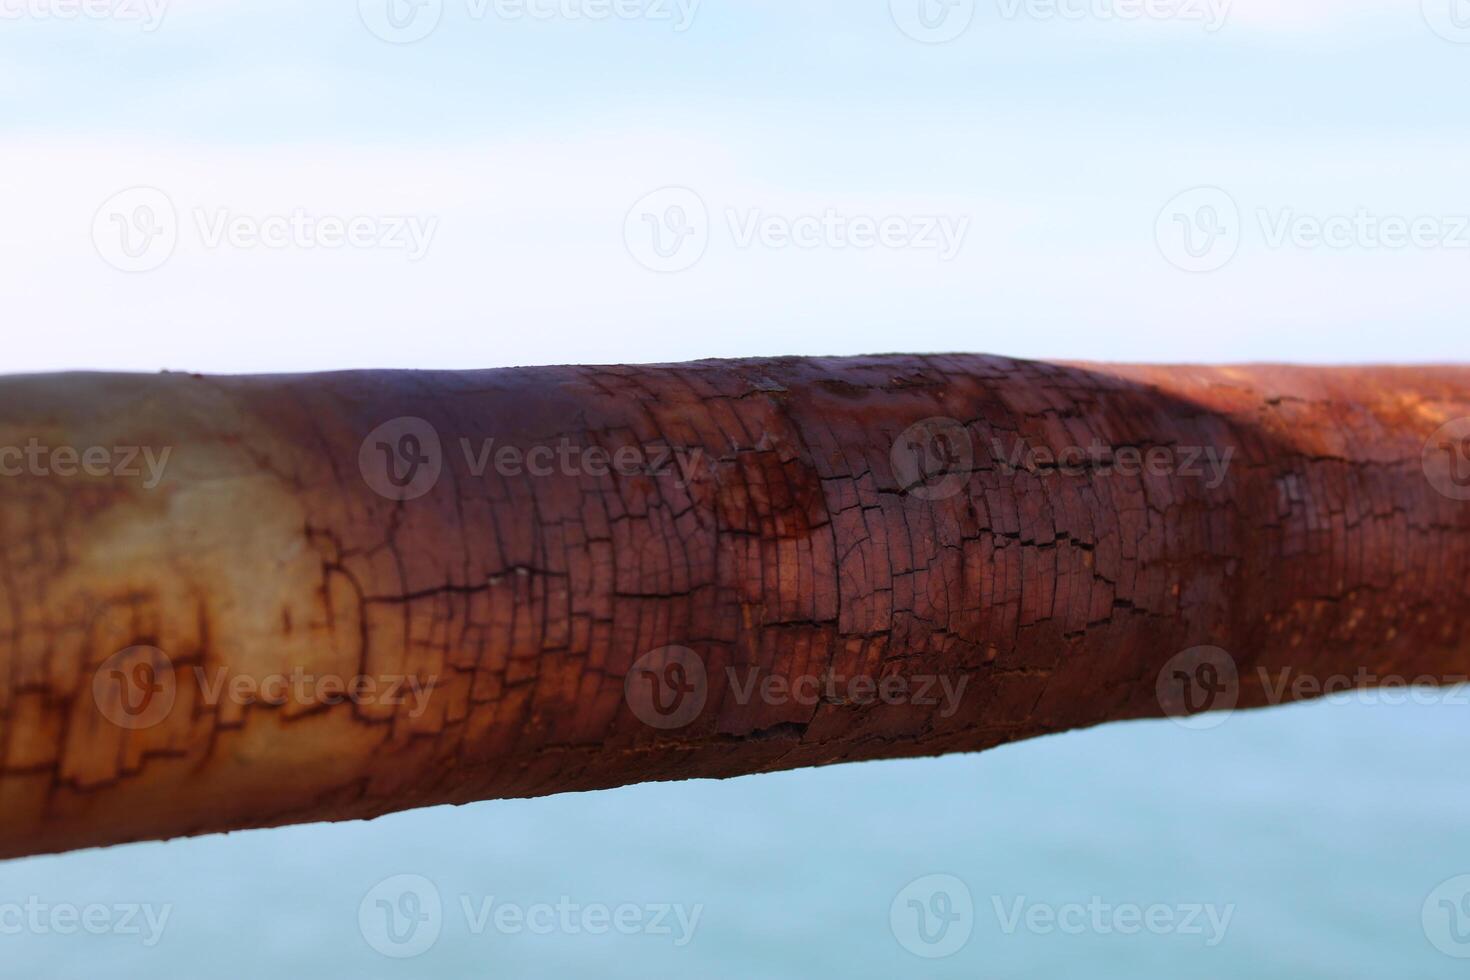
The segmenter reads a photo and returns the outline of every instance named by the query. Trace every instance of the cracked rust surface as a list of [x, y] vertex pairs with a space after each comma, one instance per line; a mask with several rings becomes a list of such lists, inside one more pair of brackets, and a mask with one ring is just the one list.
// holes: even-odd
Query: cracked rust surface
[[[1267, 703], [1261, 670], [1454, 678], [1470, 672], [1470, 502], [1441, 488], [1470, 464], [1470, 441], [1435, 446], [1431, 434], [1470, 415], [1470, 368], [1137, 367], [1045, 364], [959, 355], [707, 362], [683, 365], [249, 377], [66, 375], [0, 379], [0, 446], [45, 450], [0, 479], [0, 856], [240, 828], [372, 816], [409, 807], [985, 748], [1043, 733], [1164, 712], [1156, 684], [1170, 658], [1202, 644], [1223, 649], [1238, 666], [1240, 705]], [[702, 667], [699, 711], [681, 725], [648, 724], [624, 684], [641, 657], [673, 645]], [[959, 700], [865, 698], [824, 685], [816, 699], [752, 695], [743, 678], [939, 678]], [[393, 500], [371, 463], [378, 451], [397, 477], [415, 457], [439, 473], [421, 497]], [[378, 684], [349, 698], [267, 688], [280, 675]], [[536, 473], [493, 461], [503, 447], [572, 447]], [[395, 418], [421, 419], [441, 444], [430, 444], [369, 436]], [[70, 473], [64, 448], [107, 451], [109, 472]], [[625, 449], [637, 468], [594, 466], [588, 448]], [[1123, 473], [1122, 451], [1155, 452], [1163, 468]], [[167, 461], [152, 487], [140, 450]], [[650, 679], [689, 680], [658, 659]]]

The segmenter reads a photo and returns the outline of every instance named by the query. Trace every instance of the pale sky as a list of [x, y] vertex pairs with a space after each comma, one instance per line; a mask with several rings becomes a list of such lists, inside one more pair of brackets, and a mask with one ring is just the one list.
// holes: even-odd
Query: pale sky
[[1470, 102], [1470, 0], [948, 0], [632, 0], [417, 0], [326, 0], [86, 0], [101, 17], [60, 18], [66, 0], [0, 0], [0, 301], [8, 327], [7, 372], [82, 368], [227, 372], [671, 360], [710, 356], [964, 350], [1071, 359], [1240, 361], [1466, 360], [1465, 313], [1470, 295]]

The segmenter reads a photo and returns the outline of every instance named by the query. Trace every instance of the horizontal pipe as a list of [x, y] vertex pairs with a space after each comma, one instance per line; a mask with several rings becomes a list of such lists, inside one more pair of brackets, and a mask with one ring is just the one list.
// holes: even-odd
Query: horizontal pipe
[[1470, 367], [1297, 368], [1064, 365], [953, 355], [703, 362], [683, 365], [244, 377], [63, 375], [0, 378], [0, 857], [286, 823], [370, 817], [411, 807], [978, 749], [1112, 720], [1173, 714], [1191, 725], [1223, 712], [1402, 678], [1443, 685], [1470, 673]]

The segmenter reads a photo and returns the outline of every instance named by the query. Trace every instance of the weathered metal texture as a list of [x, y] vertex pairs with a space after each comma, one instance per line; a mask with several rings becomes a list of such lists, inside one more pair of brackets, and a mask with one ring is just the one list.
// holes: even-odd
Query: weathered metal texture
[[1103, 721], [1280, 699], [1268, 677], [1454, 680], [1470, 667], [1470, 368], [1135, 367], [1045, 364], [957, 355], [271, 377], [61, 375], [0, 379], [0, 855], [10, 855], [247, 827], [371, 816], [408, 807], [981, 748]]

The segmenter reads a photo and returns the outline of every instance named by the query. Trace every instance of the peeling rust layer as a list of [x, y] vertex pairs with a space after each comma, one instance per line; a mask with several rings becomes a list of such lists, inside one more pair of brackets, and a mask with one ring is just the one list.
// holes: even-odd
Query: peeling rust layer
[[[1260, 672], [1456, 677], [1470, 673], [1470, 503], [1440, 489], [1461, 447], [1447, 442], [1438, 463], [1431, 434], [1470, 413], [1470, 368], [1135, 367], [1043, 364], [961, 355], [708, 362], [684, 365], [253, 377], [65, 375], [0, 379], [0, 447], [52, 449], [44, 474], [32, 460], [0, 485], [0, 856], [261, 826], [367, 817], [416, 806], [970, 750], [1109, 720], [1160, 715], [1159, 673], [1180, 651], [1206, 644], [1227, 650], [1239, 667], [1241, 706], [1268, 702]], [[624, 687], [634, 662], [671, 644], [692, 651], [705, 673], [702, 708], [684, 725], [647, 725]], [[392, 500], [372, 488], [375, 453], [397, 466], [423, 446], [381, 426], [400, 416], [424, 420], [441, 441], [439, 479], [417, 499]], [[303, 675], [417, 684], [424, 697], [262, 697], [211, 684]], [[879, 702], [827, 684], [813, 699], [750, 695], [749, 680], [771, 678], [904, 678], [910, 697]], [[495, 450], [570, 446], [575, 466], [497, 467]], [[58, 447], [110, 451], [109, 473], [67, 475]], [[128, 446], [169, 455], [158, 485], [120, 465]], [[1166, 472], [1123, 473], [1106, 463], [1129, 448], [1172, 461]], [[599, 472], [592, 446], [638, 453], [643, 472]], [[1095, 445], [1111, 452], [1061, 467], [1047, 460]], [[937, 680], [959, 694], [952, 705], [917, 692]], [[1215, 479], [1205, 451], [1231, 462]]]

